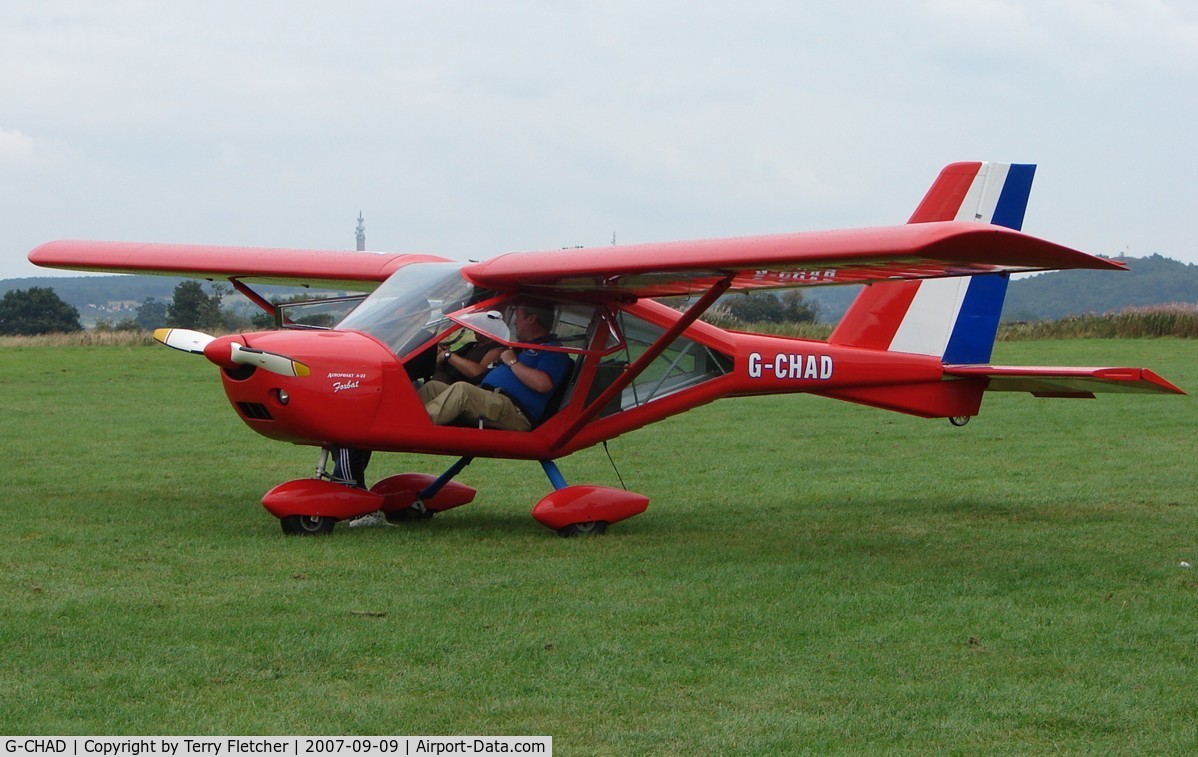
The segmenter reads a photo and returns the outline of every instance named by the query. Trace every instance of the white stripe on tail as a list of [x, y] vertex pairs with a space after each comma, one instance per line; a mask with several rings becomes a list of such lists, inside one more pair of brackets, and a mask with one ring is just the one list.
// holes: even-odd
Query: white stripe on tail
[[[829, 339], [830, 343], [936, 356], [946, 363], [988, 363], [1006, 291], [1007, 277], [1003, 273], [974, 276], [899, 282], [885, 282], [866, 287], [858, 296]], [[1017, 230], [1021, 228], [1035, 168], [1034, 164], [976, 163], [954, 163], [943, 170], [910, 219], [909, 223], [957, 220], [996, 224]]]

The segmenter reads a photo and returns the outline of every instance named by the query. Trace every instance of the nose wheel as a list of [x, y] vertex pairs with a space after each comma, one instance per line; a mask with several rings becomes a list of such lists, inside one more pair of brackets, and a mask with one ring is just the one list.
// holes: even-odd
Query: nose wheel
[[288, 535], [326, 535], [332, 532], [336, 523], [336, 519], [330, 517], [320, 516], [290, 515], [280, 519], [282, 531]]
[[571, 524], [562, 528], [556, 529], [558, 535], [564, 537], [569, 537], [595, 535], [601, 535], [605, 533], [608, 525], [605, 521], [592, 521], [588, 522]]

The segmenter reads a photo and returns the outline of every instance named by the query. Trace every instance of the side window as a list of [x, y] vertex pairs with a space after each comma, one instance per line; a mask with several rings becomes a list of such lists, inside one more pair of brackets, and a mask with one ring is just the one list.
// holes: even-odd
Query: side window
[[[614, 403], [601, 413], [601, 417], [642, 405], [726, 374], [732, 370], [733, 362], [731, 358], [704, 345], [683, 337], [678, 337], [623, 391], [618, 408]], [[626, 345], [624, 350], [613, 355], [600, 364], [601, 370], [616, 363], [615, 358], [620, 358], [619, 364], [634, 362], [664, 333], [665, 329], [641, 319], [622, 312], [618, 316], [618, 323]]]
[[[585, 304], [563, 304], [558, 307], [555, 324], [552, 330], [564, 347], [580, 351], [595, 351], [606, 353], [618, 349], [621, 343], [619, 337], [606, 313], [593, 305]], [[603, 332], [598, 344], [594, 347], [594, 336], [597, 331]]]
[[330, 329], [337, 323], [342, 320], [365, 299], [366, 295], [334, 297], [311, 300], [297, 299], [276, 304], [276, 327], [283, 329]]

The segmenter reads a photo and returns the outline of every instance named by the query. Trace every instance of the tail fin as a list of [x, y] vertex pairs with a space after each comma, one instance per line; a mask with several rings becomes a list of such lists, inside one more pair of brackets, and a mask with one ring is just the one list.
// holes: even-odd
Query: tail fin
[[[989, 362], [1009, 278], [1004, 273], [968, 277], [880, 283], [867, 286], [857, 297], [830, 337], [829, 343], [936, 356], [947, 364], [981, 364]], [[944, 168], [910, 219], [909, 223], [957, 220], [996, 224], [1017, 230], [1021, 228], [1035, 170], [1035, 165], [969, 162], [952, 164]]]

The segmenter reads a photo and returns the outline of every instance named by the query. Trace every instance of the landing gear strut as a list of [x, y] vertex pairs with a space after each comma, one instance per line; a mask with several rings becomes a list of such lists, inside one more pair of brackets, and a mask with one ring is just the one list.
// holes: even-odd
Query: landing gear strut
[[543, 525], [554, 530], [562, 537], [604, 534], [609, 524], [643, 512], [648, 507], [648, 498], [632, 492], [600, 486], [568, 485], [553, 461], [544, 460], [540, 463], [556, 490], [540, 500], [532, 511], [533, 517]]
[[[283, 533], [290, 535], [324, 535], [332, 532], [337, 521], [348, 520], [381, 510], [391, 523], [431, 518], [436, 513], [472, 502], [476, 492], [473, 488], [452, 481], [473, 459], [465, 456], [438, 477], [415, 473], [393, 475], [378, 482], [368, 490], [353, 485], [352, 481], [329, 475], [326, 470], [329, 453], [322, 449], [315, 477], [288, 481], [275, 487], [262, 498], [263, 506], [279, 519]], [[555, 490], [534, 505], [532, 515], [538, 522], [565, 537], [603, 534], [609, 525], [645, 511], [650, 500], [642, 495], [610, 487], [568, 484], [552, 460], [540, 462]]]

